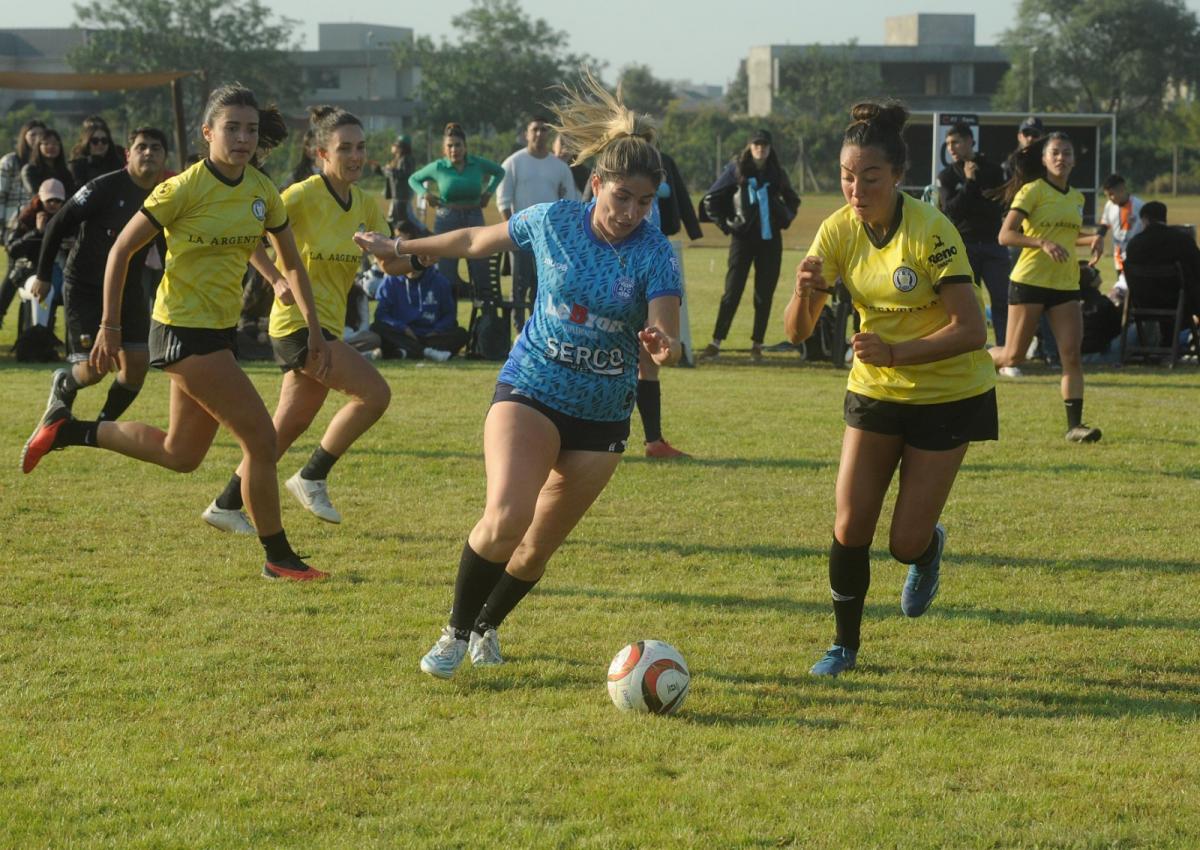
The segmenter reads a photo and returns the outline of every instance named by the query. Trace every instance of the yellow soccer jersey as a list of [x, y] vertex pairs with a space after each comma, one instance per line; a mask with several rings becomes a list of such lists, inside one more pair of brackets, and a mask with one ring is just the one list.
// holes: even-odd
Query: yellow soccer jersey
[[247, 167], [239, 181], [229, 182], [204, 160], [158, 185], [146, 200], [142, 210], [164, 233], [167, 245], [165, 269], [153, 313], [154, 320], [172, 326], [221, 329], [236, 326], [241, 308], [242, 282], [248, 260], [266, 231], [279, 232], [288, 226], [287, 212], [273, 183], [257, 168]]
[[1010, 207], [1027, 215], [1022, 227], [1025, 235], [1040, 239], [1047, 239], [1060, 245], [1068, 253], [1069, 261], [1058, 263], [1040, 249], [1023, 248], [1010, 278], [1015, 282], [1027, 285], [1059, 290], [1077, 290], [1079, 286], [1079, 269], [1074, 259], [1076, 255], [1075, 242], [1081, 228], [1085, 201], [1081, 192], [1075, 189], [1059, 190], [1043, 178], [1022, 185]]
[[[885, 343], [897, 343], [924, 337], [947, 325], [949, 320], [939, 295], [941, 285], [970, 285], [978, 302], [979, 294], [962, 240], [953, 224], [936, 209], [901, 192], [896, 225], [885, 243], [877, 244], [847, 204], [823, 222], [808, 254], [824, 258], [823, 275], [829, 283], [841, 277], [861, 318], [861, 331], [877, 334]], [[931, 404], [958, 400], [982, 394], [995, 385], [995, 370], [989, 355], [982, 348], [935, 362], [893, 367], [877, 367], [854, 360], [847, 389], [871, 398], [904, 403]]]
[[[283, 198], [301, 257], [310, 279], [322, 328], [340, 339], [344, 325], [348, 292], [360, 267], [363, 251], [353, 242], [352, 235], [360, 231], [388, 233], [390, 229], [376, 200], [352, 185], [349, 207], [344, 207], [323, 175], [315, 175], [284, 190]], [[272, 307], [269, 332], [272, 337], [280, 338], [307, 327], [299, 307], [284, 305], [276, 299]]]

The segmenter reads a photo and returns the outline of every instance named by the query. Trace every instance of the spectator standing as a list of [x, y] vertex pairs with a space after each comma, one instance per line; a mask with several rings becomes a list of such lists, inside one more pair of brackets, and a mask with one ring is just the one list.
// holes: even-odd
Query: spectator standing
[[385, 179], [385, 188], [384, 197], [390, 201], [387, 218], [394, 234], [401, 222], [411, 221], [410, 202], [413, 190], [408, 181], [416, 168], [411, 146], [411, 138], [407, 135], [399, 135], [391, 146], [392, 158], [383, 168], [383, 175]]
[[731, 236], [724, 293], [721, 300], [711, 343], [699, 354], [700, 359], [716, 359], [733, 321], [752, 265], [755, 273], [753, 306], [754, 310], [751, 356], [754, 361], [762, 360], [762, 347], [782, 260], [782, 233], [795, 217], [801, 202], [776, 156], [770, 131], [757, 130], [738, 158], [729, 164], [705, 196], [703, 213], [725, 233]]
[[[32, 193], [27, 192], [21, 179], [21, 170], [37, 147], [45, 128], [45, 123], [37, 119], [32, 119], [23, 124], [19, 130], [14, 150], [0, 158], [0, 240], [7, 245], [9, 233], [16, 225], [19, 214], [32, 197]], [[10, 255], [7, 263], [8, 269], [3, 282], [0, 286], [0, 326], [16, 293], [17, 285], [13, 262]]]
[[[525, 129], [526, 147], [510, 155], [502, 164], [504, 175], [497, 192], [497, 206], [504, 220], [510, 220], [515, 213], [534, 205], [574, 197], [574, 181], [569, 166], [550, 152], [549, 139], [551, 130], [545, 117], [535, 116], [528, 121]], [[537, 272], [533, 252], [519, 248], [512, 252], [514, 321], [518, 334], [523, 327], [527, 312], [536, 301]]]
[[[409, 184], [413, 191], [423, 195], [427, 204], [436, 210], [434, 233], [440, 234], [485, 224], [483, 213], [504, 176], [504, 170], [497, 162], [468, 154], [465, 131], [459, 124], [451, 122], [445, 126], [443, 140], [443, 157], [424, 166], [409, 178]], [[467, 260], [469, 277], [474, 291], [482, 291], [487, 283], [488, 261], [485, 257]], [[438, 267], [460, 293], [465, 286], [457, 271], [457, 258], [446, 257], [438, 260]], [[436, 191], [430, 191], [429, 182]]]
[[74, 193], [76, 185], [67, 164], [60, 135], [55, 129], [47, 128], [42, 135], [28, 162], [21, 170], [21, 179], [29, 196], [35, 195], [46, 180], [53, 179], [59, 180], [63, 185], [68, 198]]
[[951, 163], [937, 175], [939, 207], [955, 226], [963, 240], [976, 280], [984, 283], [990, 296], [995, 342], [999, 347], [1004, 344], [1007, 325], [1007, 292], [1010, 264], [1007, 250], [997, 240], [1003, 215], [1001, 205], [984, 194], [1000, 187], [1005, 181], [1001, 166], [991, 161], [975, 149], [974, 137], [970, 126], [961, 122], [953, 125], [947, 133], [946, 147]]
[[92, 180], [104, 174], [124, 168], [126, 164], [125, 150], [114, 142], [112, 134], [106, 122], [101, 116], [93, 115], [84, 119], [79, 138], [70, 152], [68, 167], [76, 186], [81, 187]]
[[1143, 229], [1143, 221], [1140, 215], [1144, 202], [1129, 192], [1126, 182], [1122, 176], [1114, 173], [1108, 176], [1101, 186], [1106, 199], [1092, 248], [1093, 264], [1104, 254], [1104, 237], [1111, 232], [1113, 244], [1113, 259], [1117, 277], [1112, 289], [1123, 296], [1127, 288], [1124, 273], [1125, 254], [1128, 244]]

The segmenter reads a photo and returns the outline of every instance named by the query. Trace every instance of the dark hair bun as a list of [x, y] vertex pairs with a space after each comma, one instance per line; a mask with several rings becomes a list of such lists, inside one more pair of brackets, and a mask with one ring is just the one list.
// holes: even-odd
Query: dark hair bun
[[308, 109], [310, 120], [314, 124], [319, 122], [323, 119], [338, 111], [337, 107], [326, 104], [318, 106], [310, 106]]
[[910, 114], [908, 109], [901, 103], [891, 102], [884, 104], [873, 102], [861, 102], [854, 105], [851, 110], [851, 117], [856, 121], [870, 123], [878, 126], [882, 129], [901, 131], [906, 124]]

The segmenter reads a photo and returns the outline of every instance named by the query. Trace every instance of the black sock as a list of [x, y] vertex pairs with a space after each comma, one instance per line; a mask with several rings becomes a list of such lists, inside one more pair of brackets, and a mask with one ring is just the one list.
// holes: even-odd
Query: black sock
[[98, 431], [99, 421], [89, 421], [77, 420], [72, 418], [64, 422], [60, 427], [54, 441], [54, 447], [67, 446], [79, 446], [98, 447]]
[[936, 556], [938, 551], [938, 533], [935, 531], [931, 538], [926, 550], [916, 559], [915, 564], [919, 567], [926, 567], [930, 565]]
[[1076, 399], [1067, 399], [1064, 401], [1067, 416], [1068, 430], [1080, 426], [1082, 422], [1083, 398]]
[[99, 421], [114, 421], [129, 408], [140, 392], [140, 387], [133, 388], [114, 380], [109, 389], [106, 401], [98, 417]]
[[476, 554], [468, 542], [464, 544], [455, 586], [453, 607], [450, 618], [450, 624], [460, 638], [466, 639], [484, 604], [500, 580], [504, 577], [506, 563], [491, 562]]
[[216, 507], [226, 510], [239, 510], [243, 508], [244, 504], [241, 491], [241, 485], [242, 481], [239, 475], [234, 473], [225, 488], [215, 501]]
[[489, 629], [498, 629], [506, 617], [533, 588], [538, 581], [524, 581], [506, 572], [498, 582], [485, 602], [472, 630], [482, 634]]
[[325, 480], [333, 466], [337, 461], [339, 457], [329, 454], [319, 444], [304, 467], [300, 472], [300, 477], [306, 480]]
[[267, 560], [274, 563], [279, 563], [290, 558], [296, 557], [287, 539], [285, 531], [281, 531], [275, 534], [267, 536], [260, 536], [259, 538], [265, 550]]
[[637, 383], [636, 406], [642, 421], [646, 443], [662, 440], [661, 415], [661, 386], [659, 381], [639, 379]]
[[836, 624], [834, 644], [856, 651], [860, 644], [860, 630], [866, 595], [870, 584], [870, 562], [869, 545], [846, 547], [834, 538], [830, 551], [829, 568], [830, 583]]

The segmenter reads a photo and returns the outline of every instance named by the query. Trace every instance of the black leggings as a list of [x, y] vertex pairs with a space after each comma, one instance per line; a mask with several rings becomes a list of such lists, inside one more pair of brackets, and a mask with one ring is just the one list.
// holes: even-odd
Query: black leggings
[[713, 337], [717, 340], [724, 340], [727, 336], [741, 299], [752, 263], [755, 272], [753, 306], [754, 316], [751, 340], [759, 345], [763, 342], [770, 314], [772, 300], [779, 278], [782, 256], [782, 238], [777, 232], [770, 240], [763, 240], [757, 233], [749, 236], [733, 236], [730, 245], [724, 293], [721, 299]]

